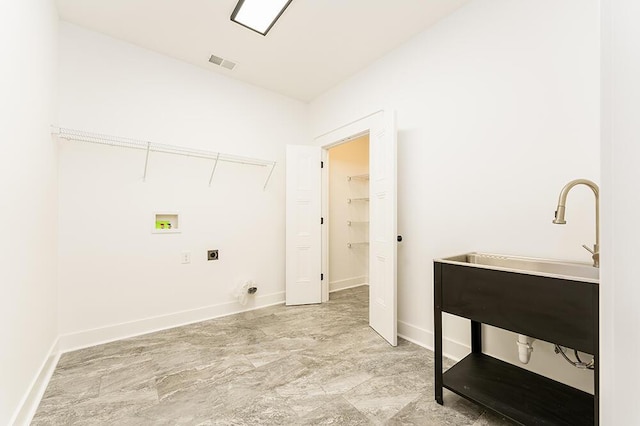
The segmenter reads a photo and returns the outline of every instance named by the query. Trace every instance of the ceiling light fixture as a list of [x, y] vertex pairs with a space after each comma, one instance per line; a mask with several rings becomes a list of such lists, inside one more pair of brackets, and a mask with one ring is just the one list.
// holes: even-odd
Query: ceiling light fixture
[[231, 16], [231, 20], [262, 35], [266, 35], [293, 0], [239, 0]]

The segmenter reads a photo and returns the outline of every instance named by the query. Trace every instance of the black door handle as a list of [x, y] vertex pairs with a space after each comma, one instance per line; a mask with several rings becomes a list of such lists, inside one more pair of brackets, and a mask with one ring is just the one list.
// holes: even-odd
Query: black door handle
[[397, 241], [400, 242], [402, 242], [403, 238], [401, 235], [398, 235], [397, 237]]

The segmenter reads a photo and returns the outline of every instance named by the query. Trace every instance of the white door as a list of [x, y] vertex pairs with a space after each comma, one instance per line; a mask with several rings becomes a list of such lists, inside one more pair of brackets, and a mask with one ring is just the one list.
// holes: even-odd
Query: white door
[[286, 288], [285, 300], [287, 305], [293, 305], [321, 303], [321, 262], [322, 258], [321, 239], [321, 148], [313, 146], [288, 145], [286, 153]]
[[384, 116], [373, 121], [370, 130], [370, 225], [369, 280], [370, 290], [369, 319], [371, 327], [393, 346], [397, 346], [397, 207], [397, 133], [394, 113], [385, 110]]

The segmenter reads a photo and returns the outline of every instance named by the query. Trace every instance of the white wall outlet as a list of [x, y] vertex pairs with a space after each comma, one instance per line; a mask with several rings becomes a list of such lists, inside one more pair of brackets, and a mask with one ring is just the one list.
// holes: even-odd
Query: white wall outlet
[[189, 251], [183, 251], [181, 254], [181, 263], [183, 264], [187, 264], [191, 263], [191, 252]]

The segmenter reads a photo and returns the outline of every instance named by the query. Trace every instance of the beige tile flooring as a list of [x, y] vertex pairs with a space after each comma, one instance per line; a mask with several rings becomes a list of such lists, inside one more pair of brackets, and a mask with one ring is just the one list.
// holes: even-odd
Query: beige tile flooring
[[63, 354], [33, 420], [32, 425], [407, 425], [468, 425], [479, 426], [512, 424], [451, 393], [445, 393], [445, 406], [439, 406], [433, 399], [433, 352], [401, 339], [394, 349], [368, 327], [368, 286], [332, 293], [330, 303], [296, 307], [274, 306], [102, 345]]

